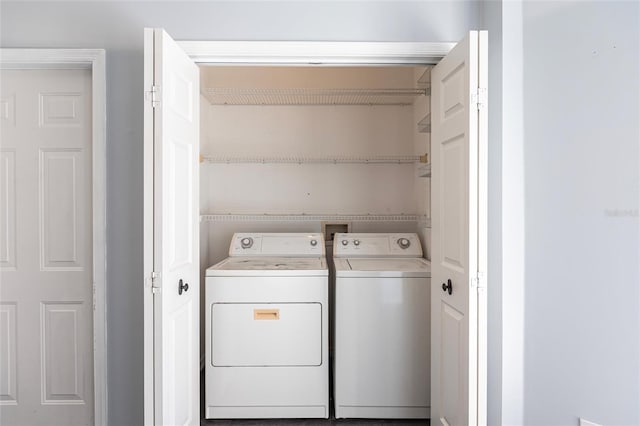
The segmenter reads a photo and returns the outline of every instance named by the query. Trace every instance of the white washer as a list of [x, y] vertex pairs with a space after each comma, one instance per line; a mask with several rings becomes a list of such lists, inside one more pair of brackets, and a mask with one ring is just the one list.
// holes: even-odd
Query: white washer
[[206, 270], [206, 309], [205, 418], [329, 418], [328, 386], [328, 275], [323, 236], [317, 233], [303, 234], [243, 233], [233, 235], [227, 259]]
[[430, 263], [423, 258], [420, 240], [416, 234], [335, 234], [333, 248], [336, 285], [335, 308], [335, 356], [333, 365], [335, 418], [430, 418]]

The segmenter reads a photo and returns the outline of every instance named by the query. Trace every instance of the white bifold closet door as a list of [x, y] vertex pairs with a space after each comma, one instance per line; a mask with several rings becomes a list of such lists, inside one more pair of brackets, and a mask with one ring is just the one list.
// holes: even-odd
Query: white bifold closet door
[[94, 424], [93, 369], [92, 202], [92, 113], [91, 70], [11, 70], [3, 69], [0, 96], [1, 151], [0, 156], [0, 424], [5, 425], [49, 425]]
[[148, 284], [145, 290], [145, 424], [162, 425], [196, 425], [200, 423], [199, 408], [199, 335], [199, 174], [199, 69], [166, 33], [159, 29], [145, 29], [145, 89], [148, 93], [145, 100], [145, 216], [145, 272]]
[[486, 423], [486, 280], [483, 272], [486, 268], [486, 160], [487, 138], [486, 116], [487, 60], [487, 33], [473, 31], [432, 69], [431, 101], [432, 197], [432, 303], [431, 330], [432, 334], [431, 411], [433, 425], [477, 425]]

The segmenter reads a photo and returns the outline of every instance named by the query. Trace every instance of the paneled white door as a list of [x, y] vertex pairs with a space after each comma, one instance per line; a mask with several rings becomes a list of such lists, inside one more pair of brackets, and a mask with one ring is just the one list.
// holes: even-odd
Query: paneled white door
[[3, 70], [0, 89], [0, 370], [0, 424], [7, 425], [89, 425], [94, 423], [92, 292], [92, 189], [91, 151], [92, 125], [91, 72], [87, 70]]
[[199, 346], [199, 188], [199, 69], [166, 32], [160, 29], [145, 29], [145, 82], [148, 93], [145, 102], [145, 256], [148, 277], [155, 274], [145, 292], [145, 363], [153, 363], [153, 369], [145, 369], [145, 423], [157, 425], [195, 425], [200, 423], [199, 390], [200, 355]]
[[431, 98], [432, 200], [432, 312], [431, 320], [432, 358], [431, 386], [432, 404], [432, 425], [477, 425], [486, 423], [486, 369], [485, 344], [486, 300], [484, 273], [486, 268], [486, 102], [486, 32], [472, 31], [432, 70]]

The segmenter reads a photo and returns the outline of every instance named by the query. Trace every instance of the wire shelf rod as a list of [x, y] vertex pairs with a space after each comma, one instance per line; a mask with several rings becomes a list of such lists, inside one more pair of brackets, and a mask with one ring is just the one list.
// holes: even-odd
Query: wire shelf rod
[[427, 95], [429, 90], [425, 88], [365, 89], [331, 89], [309, 88], [205, 88], [200, 91], [212, 105], [346, 105], [412, 105], [416, 97]]
[[420, 155], [407, 155], [405, 156], [373, 156], [369, 157], [341, 156], [313, 157], [284, 156], [278, 157], [240, 156], [201, 156], [202, 162], [217, 164], [238, 164], [242, 163], [253, 164], [409, 164], [420, 163]]
[[424, 223], [429, 221], [425, 215], [409, 214], [303, 214], [249, 214], [216, 213], [212, 214], [203, 214], [199, 217], [201, 222], [243, 222], [266, 221], [295, 221], [299, 222], [320, 221], [340, 221], [363, 222], [419, 222]]

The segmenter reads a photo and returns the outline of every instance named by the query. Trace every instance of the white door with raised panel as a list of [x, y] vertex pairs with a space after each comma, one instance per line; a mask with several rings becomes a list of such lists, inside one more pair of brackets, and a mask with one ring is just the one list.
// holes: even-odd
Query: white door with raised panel
[[484, 98], [487, 81], [487, 67], [486, 32], [471, 31], [432, 71], [431, 99], [432, 123], [432, 310], [431, 322], [432, 356], [431, 390], [432, 404], [432, 425], [477, 425], [486, 423], [486, 365], [485, 348], [486, 297], [483, 274], [486, 269], [486, 106]]
[[199, 332], [199, 239], [198, 159], [199, 153], [199, 69], [172, 39], [162, 29], [145, 29], [145, 82], [147, 93], [145, 104], [145, 269], [149, 284], [145, 291], [145, 424], [162, 425], [195, 425], [200, 423], [199, 408], [199, 373], [200, 369]]
[[0, 421], [1, 425], [88, 425], [94, 422], [93, 361], [92, 242], [92, 155], [91, 70], [2, 70], [0, 95]]

